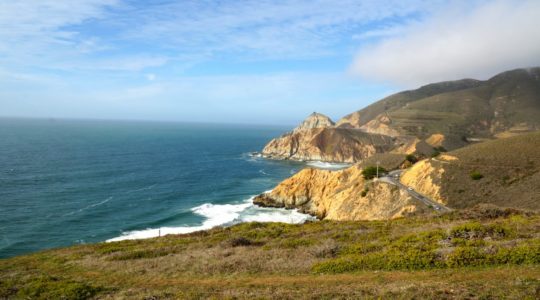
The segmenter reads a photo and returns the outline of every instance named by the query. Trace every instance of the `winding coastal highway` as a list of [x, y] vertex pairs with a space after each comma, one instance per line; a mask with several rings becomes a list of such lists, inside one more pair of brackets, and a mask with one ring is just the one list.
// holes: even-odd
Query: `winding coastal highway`
[[395, 185], [407, 191], [408, 194], [414, 198], [420, 201], [429, 207], [431, 207], [437, 211], [443, 212], [447, 212], [453, 210], [437, 202], [423, 195], [413, 189], [402, 184], [399, 179], [403, 170], [395, 170], [390, 172], [384, 176], [379, 178], [378, 180], [387, 183]]

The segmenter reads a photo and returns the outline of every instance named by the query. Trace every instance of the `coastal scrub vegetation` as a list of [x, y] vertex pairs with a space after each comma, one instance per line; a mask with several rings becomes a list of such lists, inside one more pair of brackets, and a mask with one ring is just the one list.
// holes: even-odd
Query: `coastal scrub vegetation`
[[475, 180], [479, 180], [483, 178], [484, 177], [480, 172], [476, 171], [472, 171], [470, 174], [471, 179]]
[[413, 164], [417, 162], [418, 162], [418, 158], [416, 156], [412, 154], [407, 154], [405, 160]]
[[537, 213], [483, 206], [468, 210], [455, 211], [445, 214], [380, 221], [337, 222], [319, 221], [298, 225], [278, 223], [248, 223], [182, 235], [172, 235], [151, 239], [81, 245], [0, 260], [0, 298], [63, 299], [122, 298], [152, 299], [201, 298], [231, 299], [266, 298], [294, 299], [310, 298], [416, 298], [420, 299], [465, 298], [492, 299], [496, 298], [535, 299], [540, 291], [540, 217]]
[[385, 168], [378, 166], [380, 167], [372, 166], [368, 166], [362, 170], [362, 174], [365, 179], [367, 180], [375, 178], [377, 175], [381, 176], [382, 174], [387, 173], [387, 170]]

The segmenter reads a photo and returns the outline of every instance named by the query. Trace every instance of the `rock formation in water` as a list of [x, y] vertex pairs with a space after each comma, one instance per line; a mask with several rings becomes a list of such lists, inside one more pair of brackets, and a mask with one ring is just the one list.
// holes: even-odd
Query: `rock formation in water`
[[270, 141], [261, 152], [265, 157], [275, 159], [285, 159], [305, 161], [310, 160], [314, 160], [332, 162], [356, 162], [377, 153], [387, 152], [395, 147], [394, 139], [388, 136], [376, 134], [370, 134], [357, 129], [335, 128], [333, 122], [327, 117], [321, 114], [315, 113], [311, 115], [292, 131]]

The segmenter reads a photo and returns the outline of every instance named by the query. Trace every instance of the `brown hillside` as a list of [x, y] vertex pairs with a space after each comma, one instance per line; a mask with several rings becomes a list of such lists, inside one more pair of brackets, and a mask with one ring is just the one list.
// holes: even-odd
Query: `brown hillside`
[[[418, 163], [402, 175], [402, 182], [413, 187], [421, 192], [454, 208], [464, 208], [473, 206], [480, 203], [489, 203], [504, 207], [509, 207], [533, 209], [540, 209], [540, 145], [540, 131], [529, 134], [481, 143], [450, 152], [439, 157], [422, 161]], [[474, 173], [479, 174], [476, 180], [472, 178]]]
[[423, 87], [417, 90], [400, 93], [388, 97], [344, 118], [336, 123], [341, 127], [357, 127], [367, 132], [387, 134], [393, 136], [414, 136], [424, 139], [433, 134], [442, 134], [448, 137], [446, 148], [455, 149], [464, 146], [467, 139], [487, 138], [511, 135], [540, 129], [540, 68], [520, 69], [502, 73], [486, 81], [476, 81], [466, 80], [436, 84]]

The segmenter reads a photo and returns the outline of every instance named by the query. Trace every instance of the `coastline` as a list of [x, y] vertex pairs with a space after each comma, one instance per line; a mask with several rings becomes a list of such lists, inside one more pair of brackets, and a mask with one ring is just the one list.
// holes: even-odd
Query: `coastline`
[[[278, 222], [290, 224], [300, 224], [309, 220], [312, 221], [316, 219], [308, 214], [302, 213], [295, 209], [276, 208], [264, 207], [256, 205], [252, 200], [258, 196], [253, 196], [239, 203], [217, 204], [206, 203], [190, 209], [191, 212], [205, 218], [201, 225], [183, 226], [167, 226], [163, 227], [129, 231], [125, 232], [120, 236], [108, 239], [104, 242], [116, 242], [126, 240], [135, 240], [153, 238], [173, 234], [186, 234], [201, 231], [208, 230], [219, 227], [227, 227], [246, 222]], [[262, 192], [267, 193], [271, 191]]]

